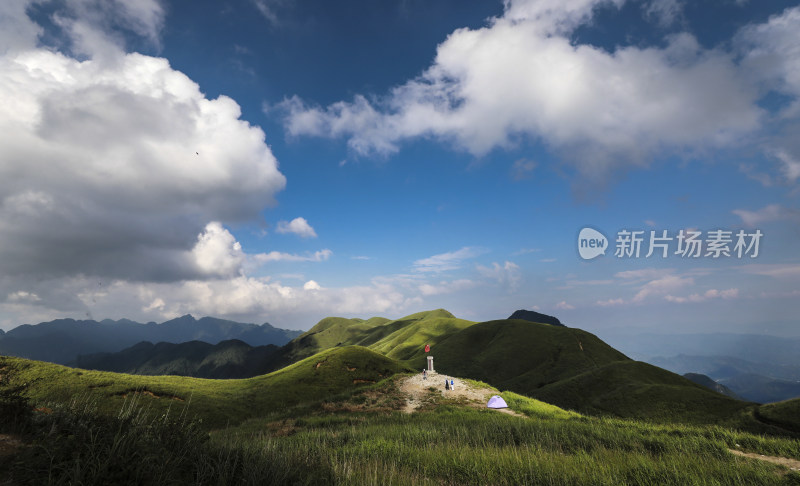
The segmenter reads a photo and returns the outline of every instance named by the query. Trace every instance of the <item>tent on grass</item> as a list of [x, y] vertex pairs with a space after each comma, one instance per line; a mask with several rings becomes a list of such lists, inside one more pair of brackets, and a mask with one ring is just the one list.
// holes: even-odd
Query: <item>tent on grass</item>
[[489, 400], [487, 406], [489, 408], [497, 409], [502, 408], [508, 408], [508, 406], [502, 397], [497, 395], [493, 395]]

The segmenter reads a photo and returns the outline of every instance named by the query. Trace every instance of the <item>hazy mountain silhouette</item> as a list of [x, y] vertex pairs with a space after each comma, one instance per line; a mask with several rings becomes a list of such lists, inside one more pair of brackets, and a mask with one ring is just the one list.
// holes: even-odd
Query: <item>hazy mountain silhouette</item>
[[646, 361], [679, 374], [696, 373], [706, 375], [719, 384], [723, 384], [738, 396], [744, 399], [760, 403], [768, 403], [790, 399], [800, 396], [800, 366], [787, 364], [763, 363], [754, 362], [729, 356], [697, 356], [679, 355], [671, 358], [658, 357], [645, 360]]
[[800, 397], [800, 382], [777, 379], [756, 374], [741, 374], [720, 382], [732, 390], [738, 395], [745, 399], [759, 403], [770, 403], [782, 401], [793, 398]]
[[117, 352], [142, 341], [180, 343], [197, 340], [213, 344], [232, 339], [238, 339], [252, 346], [283, 345], [302, 332], [276, 328], [267, 323], [260, 325], [243, 323], [210, 317], [196, 319], [190, 314], [158, 324], [154, 322], [143, 324], [126, 319], [116, 321], [108, 319], [99, 322], [91, 320], [60, 319], [35, 325], [23, 325], [13, 329], [0, 336], [0, 354], [9, 355], [64, 364], [72, 362], [80, 355], [104, 352]]
[[727, 387], [718, 383], [711, 378], [705, 375], [696, 373], [687, 373], [682, 376], [693, 382], [714, 391], [732, 398], [739, 398], [736, 394]]
[[529, 310], [517, 310], [507, 319], [518, 319], [541, 323], [550, 324], [556, 326], [565, 326], [556, 317]]
[[79, 368], [147, 375], [176, 375], [206, 378], [247, 378], [265, 373], [265, 361], [280, 348], [274, 345], [269, 345], [253, 347], [240, 340], [226, 340], [214, 345], [200, 341], [192, 341], [178, 344], [163, 342], [158, 343], [142, 342], [115, 353], [101, 353], [79, 356], [74, 364]]

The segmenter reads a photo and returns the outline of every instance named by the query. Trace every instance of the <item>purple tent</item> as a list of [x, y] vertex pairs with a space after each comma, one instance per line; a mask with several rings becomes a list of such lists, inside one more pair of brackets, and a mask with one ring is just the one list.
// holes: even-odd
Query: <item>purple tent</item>
[[507, 408], [508, 406], [502, 397], [497, 395], [493, 395], [488, 402], [487, 407], [496, 409], [503, 408]]

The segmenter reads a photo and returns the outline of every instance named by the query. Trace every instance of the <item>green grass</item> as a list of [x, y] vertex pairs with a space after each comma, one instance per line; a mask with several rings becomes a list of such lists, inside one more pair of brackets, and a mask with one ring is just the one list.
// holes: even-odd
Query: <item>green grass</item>
[[501, 396], [512, 410], [523, 414], [531, 418], [556, 418], [569, 419], [582, 417], [579, 413], [568, 411], [553, 405], [534, 399], [517, 394], [513, 392], [506, 391], [501, 394]]
[[800, 457], [800, 446], [797, 441], [763, 438], [712, 427], [662, 426], [632, 421], [574, 416], [565, 417], [561, 411], [536, 410], [532, 419], [512, 417], [487, 410], [473, 410], [454, 407], [440, 407], [436, 411], [411, 415], [397, 413], [386, 415], [364, 414], [337, 414], [306, 417], [295, 422], [289, 435], [272, 436], [266, 421], [250, 420], [239, 427], [213, 433], [212, 442], [229, 448], [248, 447], [259, 450], [267, 457], [296, 457], [299, 468], [307, 461], [315, 460], [325, 465], [326, 471], [342, 484], [533, 484], [578, 485], [594, 484], [723, 485], [796, 484], [800, 475], [770, 464], [735, 457], [726, 451], [738, 444], [756, 451]]
[[759, 406], [756, 412], [756, 417], [768, 423], [773, 424], [800, 434], [800, 398]]
[[456, 318], [446, 310], [438, 309], [414, 314], [395, 320], [375, 317], [367, 320], [330, 317], [322, 320], [310, 330], [291, 342], [269, 360], [268, 369], [276, 369], [319, 352], [349, 345], [363, 346], [417, 370], [426, 366], [425, 344], [430, 344], [436, 370], [444, 374], [483, 381], [501, 389], [509, 390], [585, 414], [606, 415], [654, 420], [700, 423], [723, 423], [735, 417], [756, 426], [758, 421], [747, 409], [754, 405], [721, 396], [673, 373], [631, 360], [592, 334], [581, 330], [519, 320], [501, 320], [478, 323]]
[[[800, 476], [783, 467], [731, 455], [729, 449], [800, 459], [800, 440], [761, 436], [718, 426], [677, 424], [580, 415], [512, 392], [500, 392], [512, 409], [528, 417], [515, 417], [485, 409], [472, 409], [444, 399], [416, 414], [396, 412], [403, 401], [396, 384], [403, 366], [361, 346], [331, 349], [279, 372], [247, 380], [200, 380], [177, 377], [145, 377], [81, 371], [33, 361], [3, 358], [0, 367], [12, 372], [13, 382], [28, 383], [31, 399], [53, 403], [53, 413], [33, 413], [33, 445], [2, 464], [20, 484], [92, 484], [113, 482], [117, 484], [405, 484], [702, 485], [749, 485], [800, 484]], [[144, 388], [150, 391], [195, 392], [187, 410], [166, 397], [157, 399], [141, 394], [113, 400], [118, 391]], [[371, 377], [376, 382], [352, 384], [354, 377]], [[206, 418], [201, 426], [186, 419], [194, 414]], [[18, 402], [5, 400], [11, 409], [19, 410]], [[210, 419], [220, 413], [230, 420]], [[486, 386], [474, 380], [466, 380], [473, 386]], [[214, 424], [209, 440], [204, 432]], [[168, 414], [164, 404], [174, 404]], [[319, 394], [317, 387], [331, 387]]]
[[545, 385], [615, 361], [628, 360], [625, 356], [589, 333], [580, 330], [518, 320], [502, 320], [475, 324], [449, 336], [437, 348], [435, 354], [435, 365], [438, 371], [459, 376], [467, 376], [487, 382], [497, 387], [526, 393]]
[[670, 421], [688, 423], [715, 423], [728, 420], [754, 404], [732, 399], [695, 384], [675, 374], [645, 363], [633, 361], [622, 361], [608, 364], [533, 391], [530, 396], [569, 409], [593, 415], [607, 415], [659, 421]]
[[[456, 318], [443, 308], [431, 311], [419, 312], [396, 320], [374, 317], [367, 320], [332, 317], [324, 318], [311, 329], [288, 344], [276, 358], [275, 365], [281, 366], [330, 348], [347, 345], [356, 345], [368, 347], [394, 359], [405, 361], [422, 356], [424, 344], [434, 345], [446, 336], [476, 323]], [[415, 368], [424, 366], [424, 357], [411, 363]]]
[[243, 420], [302, 403], [318, 400], [380, 381], [396, 373], [408, 371], [406, 367], [366, 348], [353, 346], [328, 350], [272, 373], [248, 379], [234, 380], [215, 380], [170, 376], [143, 376], [81, 370], [53, 364], [0, 356], [0, 368], [8, 366], [18, 370], [15, 379], [18, 383], [30, 383], [29, 396], [36, 403], [67, 403], [76, 396], [94, 400], [100, 412], [113, 415], [128, 400], [139, 397], [144, 405], [159, 413], [188, 406], [192, 415], [200, 418], [208, 429], [239, 423]]
[[407, 324], [397, 331], [384, 337], [369, 347], [392, 358], [405, 362], [415, 369], [425, 367], [427, 353], [423, 352], [426, 344], [431, 346], [431, 355], [437, 355], [440, 349], [440, 344], [450, 336], [477, 323], [476, 322], [434, 314], [412, 322], [400, 321]]

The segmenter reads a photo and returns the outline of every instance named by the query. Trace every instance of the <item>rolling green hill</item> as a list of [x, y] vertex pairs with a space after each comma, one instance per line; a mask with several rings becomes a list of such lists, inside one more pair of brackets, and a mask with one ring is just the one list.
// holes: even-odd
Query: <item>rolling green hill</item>
[[475, 378], [502, 389], [508, 389], [526, 393], [562, 379], [571, 377], [593, 368], [617, 361], [628, 360], [626, 356], [606, 344], [595, 336], [582, 330], [536, 323], [520, 320], [496, 320], [473, 325], [450, 335], [437, 347], [435, 354], [435, 366], [439, 372]]
[[720, 395], [671, 372], [643, 363], [633, 361], [592, 334], [578, 329], [517, 319], [506, 319], [478, 323], [457, 318], [443, 309], [413, 314], [396, 320], [327, 318], [277, 352], [276, 367], [324, 349], [347, 345], [361, 345], [418, 370], [426, 366], [425, 344], [430, 344], [436, 370], [443, 374], [480, 380], [498, 388], [515, 392], [583, 413], [664, 421], [687, 421], [693, 423], [722, 423], [753, 408], [752, 404]]
[[[405, 361], [422, 352], [422, 347], [426, 344], [434, 345], [453, 332], [473, 324], [474, 322], [455, 318], [451, 313], [442, 309], [420, 312], [396, 320], [374, 317], [367, 320], [330, 317], [323, 319], [308, 331], [288, 343], [273, 358], [271, 363], [274, 370], [300, 359], [305, 358], [323, 350], [339, 346], [353, 345], [366, 346], [394, 359]], [[412, 364], [420, 368], [424, 365], [423, 360]]]
[[756, 412], [756, 416], [763, 421], [800, 434], [800, 398], [759, 406]]
[[59, 365], [10, 357], [0, 357], [0, 367], [7, 375], [12, 369], [15, 382], [30, 384], [30, 397], [37, 403], [57, 402], [67, 403], [74, 398], [86, 398], [95, 401], [101, 413], [116, 414], [126, 401], [137, 400], [142, 404], [159, 412], [189, 404], [189, 414], [203, 419], [205, 427], [212, 428], [236, 424], [248, 418], [260, 416], [301, 403], [321, 400], [366, 384], [375, 383], [396, 373], [408, 371], [406, 367], [365, 347], [349, 346], [325, 351], [269, 374], [247, 379], [217, 380], [171, 376], [143, 376], [74, 369]]
[[629, 418], [690, 423], [711, 423], [726, 422], [754, 404], [733, 399], [707, 389], [678, 375], [646, 363], [628, 360], [610, 363], [532, 391], [529, 396], [566, 408], [594, 415], [611, 415]]
[[[258, 371], [277, 370], [281, 374], [320, 353], [356, 346], [366, 348], [399, 366], [417, 370], [426, 366], [425, 344], [430, 344], [436, 370], [446, 375], [480, 380], [498, 388], [515, 392], [582, 413], [654, 420], [699, 423], [723, 423], [740, 414], [752, 414], [753, 404], [722, 396], [675, 374], [647, 364], [633, 361], [592, 334], [578, 329], [517, 319], [507, 319], [478, 323], [457, 318], [444, 309], [416, 313], [394, 320], [376, 317], [367, 320], [336, 317], [325, 318], [312, 328], [262, 360]], [[165, 370], [154, 365], [153, 370]]]

